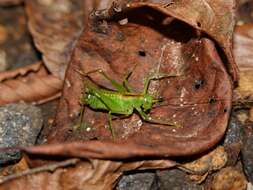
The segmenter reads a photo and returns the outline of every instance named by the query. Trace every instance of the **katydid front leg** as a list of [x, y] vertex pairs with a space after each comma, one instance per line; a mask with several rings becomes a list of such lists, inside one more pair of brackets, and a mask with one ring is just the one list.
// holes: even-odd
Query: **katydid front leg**
[[124, 85], [123, 85], [112, 79], [101, 69], [95, 69], [97, 70], [93, 70], [86, 73], [85, 75], [87, 75], [98, 72], [100, 74], [111, 83], [114, 88], [116, 88], [116, 90], [123, 93], [124, 92], [128, 92], [128, 89], [125, 88]]
[[88, 72], [84, 75], [89, 75], [89, 74], [97, 72], [99, 73], [113, 85], [116, 89], [118, 91], [123, 93], [124, 92], [131, 92], [132, 90], [133, 89], [129, 86], [128, 82], [128, 79], [131, 75], [132, 74], [134, 69], [136, 68], [137, 64], [135, 64], [132, 70], [125, 75], [123, 80], [122, 84], [118, 83], [118, 82], [112, 79], [101, 69], [96, 69]]
[[181, 126], [173, 122], [171, 122], [163, 121], [159, 119], [153, 118], [145, 113], [140, 107], [136, 107], [135, 109], [137, 110], [143, 120], [151, 123], [164, 125], [168, 125], [168, 126], [177, 128], [181, 127]]

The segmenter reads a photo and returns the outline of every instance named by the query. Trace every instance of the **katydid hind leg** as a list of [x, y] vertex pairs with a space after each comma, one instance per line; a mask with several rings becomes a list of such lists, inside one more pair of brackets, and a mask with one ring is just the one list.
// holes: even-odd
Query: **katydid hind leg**
[[145, 113], [141, 108], [136, 108], [136, 109], [140, 115], [143, 120], [151, 123], [165, 125], [172, 127], [179, 128], [177, 127], [182, 127], [174, 122], [165, 121], [160, 119], [154, 118], [153, 118]]

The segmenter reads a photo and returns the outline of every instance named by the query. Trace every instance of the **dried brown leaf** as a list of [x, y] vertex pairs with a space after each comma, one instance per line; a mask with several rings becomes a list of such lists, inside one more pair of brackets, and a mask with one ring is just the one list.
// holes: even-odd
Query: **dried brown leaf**
[[[222, 138], [227, 125], [231, 104], [232, 87], [231, 82], [212, 41], [204, 37], [200, 38], [196, 36], [196, 30], [188, 25], [177, 20], [164, 24], [164, 20], [168, 18], [167, 14], [151, 8], [141, 7], [129, 11], [127, 15], [123, 14], [119, 19], [128, 17], [128, 23], [122, 26], [116, 21], [90, 22], [89, 28], [84, 31], [74, 52], [66, 77], [66, 82], [56, 118], [56, 126], [48, 138], [48, 142], [55, 143], [80, 140], [99, 139], [75, 144], [67, 144], [63, 155], [74, 152], [80, 155], [96, 158], [125, 158], [151, 156], [180, 156], [199, 153], [213, 146]], [[157, 70], [158, 64], [161, 64], [161, 72], [168, 72], [184, 71], [183, 76], [154, 82], [150, 87], [150, 93], [162, 96], [166, 104], [152, 109], [150, 114], [154, 117], [168, 118], [179, 123], [183, 128], [174, 129], [167, 126], [157, 125], [144, 122], [140, 125], [140, 117], [136, 114], [124, 119], [115, 119], [113, 123], [118, 140], [111, 142], [111, 132], [105, 127], [108, 122], [107, 113], [96, 110], [92, 110], [86, 107], [84, 117], [86, 124], [91, 126], [91, 130], [74, 130], [73, 127], [76, 123], [80, 110], [79, 101], [83, 84], [80, 74], [75, 70], [79, 69], [85, 72], [95, 69], [102, 69], [115, 80], [121, 81], [124, 75], [137, 65], [129, 79], [130, 85], [138, 92], [142, 92], [144, 77]], [[91, 75], [93, 81], [112, 90], [110, 83], [98, 75]], [[56, 152], [60, 154], [59, 149], [52, 149], [50, 154]], [[38, 148], [37, 153], [43, 150]]]
[[54, 96], [59, 93], [62, 87], [62, 81], [58, 78], [54, 76], [49, 74], [45, 68], [41, 63], [38, 63], [33, 65], [20, 68], [13, 70], [0, 73], [0, 82], [1, 80], [0, 87], [1, 91], [0, 98], [0, 105], [21, 101], [32, 102], [39, 102], [50, 97]]
[[168, 160], [164, 160], [138, 161], [127, 162], [115, 161], [91, 160], [89, 161], [83, 161], [75, 167], [63, 168], [57, 169], [54, 173], [44, 172], [36, 174], [30, 176], [26, 176], [6, 183], [0, 186], [0, 190], [11, 189], [21, 190], [26, 189], [34, 189], [34, 187], [41, 189], [58, 190], [62, 189], [66, 190], [71, 189], [87, 189], [106, 190], [113, 189], [117, 178], [122, 175], [123, 171], [138, 169], [147, 169], [155, 167], [158, 168], [166, 168], [171, 167], [176, 164]]
[[62, 79], [64, 78], [65, 70], [70, 59], [71, 53], [74, 46], [76, 40], [80, 34], [83, 27], [83, 0], [76, 0], [68, 1], [70, 0], [56, 1], [46, 1], [34, 0], [32, 1], [26, 1], [26, 10], [28, 17], [28, 21], [29, 28], [36, 46], [43, 56], [43, 60], [46, 66], [50, 72], [54, 75]]
[[[221, 1], [198, 1], [177, 1], [166, 7], [167, 3], [149, 2], [131, 2], [129, 7], [115, 10], [119, 12], [114, 20], [91, 20], [75, 47], [70, 64], [67, 71], [63, 93], [58, 110], [56, 121], [48, 140], [50, 144], [22, 149], [29, 154], [36, 155], [59, 156], [85, 158], [90, 158], [93, 168], [87, 161], [74, 168], [60, 169], [52, 174], [42, 173], [23, 178], [5, 184], [8, 189], [19, 186], [23, 189], [35, 183], [37, 187], [44, 187], [45, 181], [49, 180], [54, 182], [50, 187], [54, 189], [59, 188], [59, 184], [63, 184], [67, 189], [80, 187], [90, 189], [111, 189], [116, 179], [120, 176], [121, 172], [142, 167], [138, 161], [129, 164], [127, 159], [154, 157], [186, 156], [199, 153], [211, 148], [223, 137], [227, 124], [231, 107], [232, 93], [232, 86], [230, 78], [212, 40], [214, 38], [223, 49], [231, 67], [231, 73], [236, 81], [236, 69], [231, 54], [231, 40], [233, 24], [233, 1], [227, 1], [227, 5]], [[80, 110], [79, 102], [83, 84], [82, 78], [76, 70], [79, 69], [84, 72], [99, 68], [103, 70], [115, 80], [122, 81], [123, 76], [137, 65], [129, 79], [130, 85], [138, 92], [142, 92], [144, 78], [157, 70], [159, 63], [161, 72], [183, 72], [182, 76], [174, 78], [161, 80], [154, 82], [150, 85], [149, 92], [155, 96], [159, 94], [168, 104], [153, 108], [150, 114], [157, 117], [168, 118], [181, 124], [184, 128], [174, 129], [165, 126], [152, 124], [140, 120], [138, 114], [134, 114], [127, 118], [117, 118], [112, 122], [117, 134], [117, 139], [113, 141], [109, 130], [104, 127], [108, 124], [107, 114], [97, 110], [85, 109], [84, 120], [89, 125], [91, 130], [74, 129]], [[175, 163], [169, 160], [150, 160], [141, 162], [147, 164], [149, 168], [172, 167]], [[91, 75], [92, 80], [98, 84], [110, 89], [114, 88], [99, 75]], [[124, 161], [113, 161], [95, 160], [96, 158], [103, 159], [124, 159]], [[117, 22], [128, 17], [128, 22], [123, 26]], [[214, 14], [211, 18], [204, 14], [210, 12], [210, 6]], [[205, 32], [211, 36], [199, 36], [199, 31]], [[227, 15], [227, 20], [220, 19], [225, 11]], [[218, 27], [227, 28], [219, 31]], [[137, 125], [141, 121], [143, 125]]]

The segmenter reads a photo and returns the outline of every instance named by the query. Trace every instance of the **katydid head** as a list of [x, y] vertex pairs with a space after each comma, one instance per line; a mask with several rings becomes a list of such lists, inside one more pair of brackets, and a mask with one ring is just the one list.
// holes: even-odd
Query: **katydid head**
[[154, 100], [154, 103], [161, 102], [165, 101], [163, 100], [165, 99], [161, 96], [158, 96], [157, 99]]
[[147, 111], [151, 109], [153, 104], [157, 102], [157, 100], [156, 100], [151, 96], [147, 94], [146, 95], [145, 94], [143, 98], [143, 102], [142, 106], [144, 111]]

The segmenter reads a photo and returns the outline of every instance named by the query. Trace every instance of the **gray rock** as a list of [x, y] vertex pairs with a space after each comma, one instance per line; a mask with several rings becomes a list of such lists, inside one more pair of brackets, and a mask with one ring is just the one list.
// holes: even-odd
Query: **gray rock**
[[249, 182], [253, 183], [253, 135], [252, 133], [248, 133], [245, 137], [241, 154], [242, 156], [242, 158], [243, 168]]
[[231, 144], [236, 143], [242, 144], [243, 138], [242, 130], [242, 126], [237, 120], [235, 115], [232, 115], [232, 116], [229, 123], [228, 128], [225, 135], [224, 140], [224, 144], [227, 145]]
[[141, 172], [143, 173], [138, 173], [125, 175], [121, 178], [116, 188], [118, 190], [158, 190], [158, 187], [156, 181], [156, 176], [154, 173], [150, 172]]
[[228, 158], [226, 165], [227, 166], [233, 166], [237, 163], [241, 150], [243, 143], [243, 126], [238, 120], [235, 113], [233, 113], [229, 123], [228, 126], [225, 136], [224, 135], [223, 145], [227, 154], [227, 158]]
[[[43, 120], [42, 115], [40, 109], [34, 106], [26, 104], [8, 104], [10, 105], [0, 107], [0, 148], [5, 147], [10, 147], [25, 146], [34, 145], [36, 141], [38, 135], [41, 129], [43, 124]], [[0, 151], [0, 165], [3, 164], [20, 159], [21, 155], [20, 151], [16, 150], [14, 151]]]
[[201, 190], [203, 189], [201, 185], [194, 184], [194, 183], [189, 180], [185, 172], [181, 171], [177, 169], [168, 169], [170, 170], [157, 171], [157, 173], [159, 184], [159, 190]]

